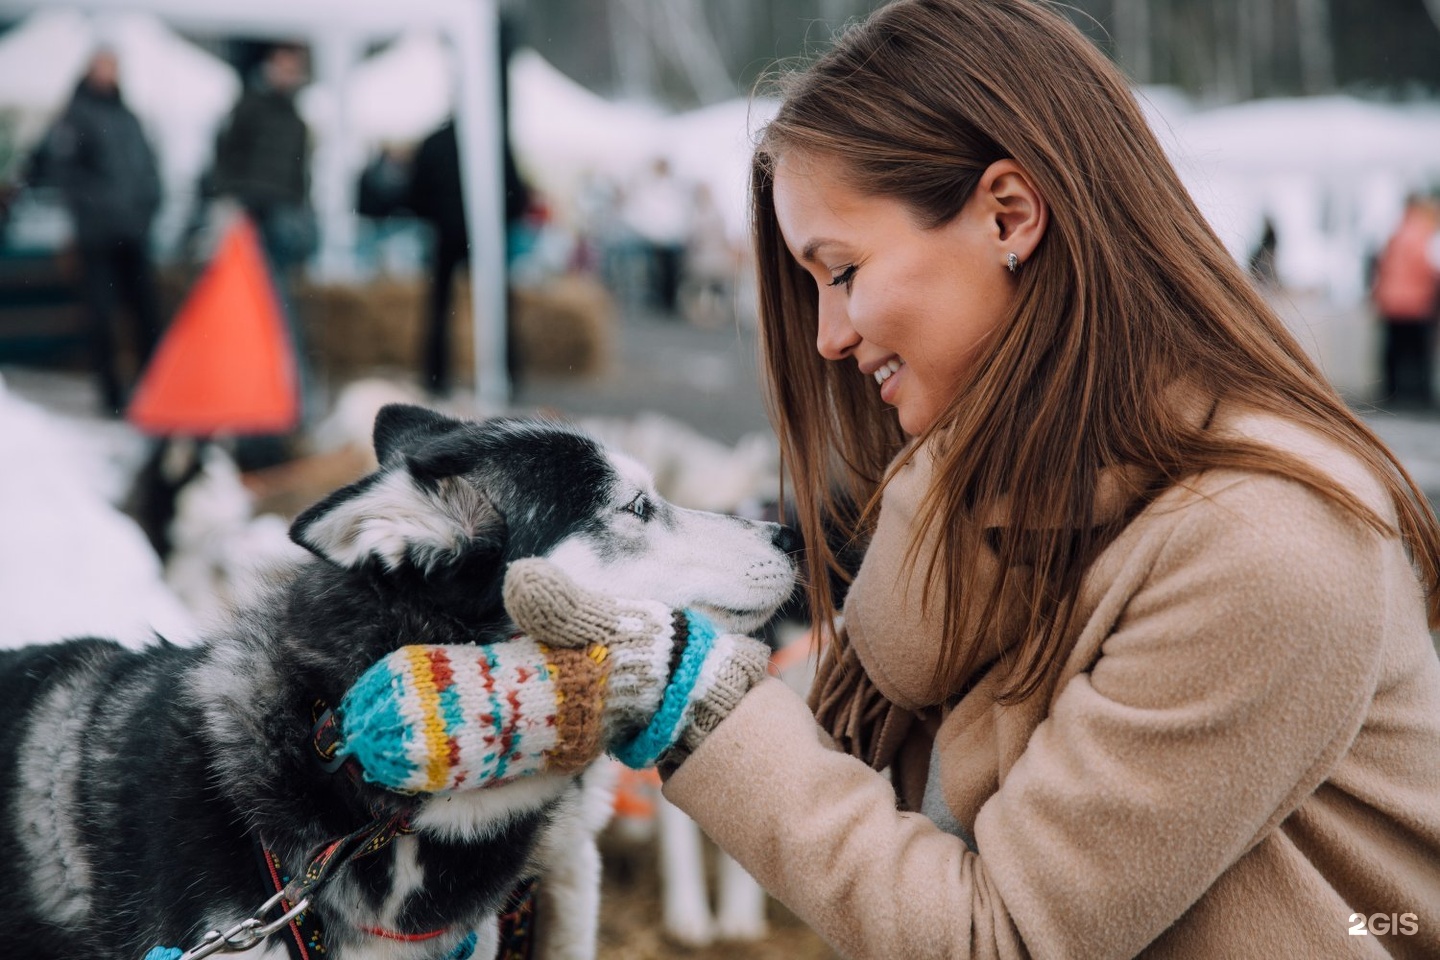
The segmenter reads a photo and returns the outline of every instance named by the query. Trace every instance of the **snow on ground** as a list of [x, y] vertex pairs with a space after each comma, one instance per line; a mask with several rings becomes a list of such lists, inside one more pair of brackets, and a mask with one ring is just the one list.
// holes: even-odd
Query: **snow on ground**
[[0, 530], [4, 530], [0, 558], [0, 648], [89, 634], [113, 637], [132, 646], [147, 642], [157, 630], [177, 642], [193, 637], [196, 621], [165, 584], [159, 560], [139, 526], [114, 505], [124, 496], [126, 480], [143, 454], [142, 442], [122, 425], [83, 421], [58, 415], [12, 393], [0, 379], [0, 437], [4, 438], [4, 467], [0, 469]]
[[203, 629], [264, 582], [268, 570], [309, 556], [288, 539], [288, 522], [275, 515], [254, 516], [253, 501], [230, 457], [215, 445], [204, 451], [201, 475], [180, 493], [170, 531], [174, 549], [164, 565], [137, 523], [119, 508], [149, 450], [149, 441], [126, 424], [86, 414], [94, 399], [88, 382], [67, 375], [15, 370], [12, 376], [24, 385], [14, 390], [0, 376], [0, 435], [5, 445], [0, 471], [0, 648], [85, 635], [111, 637], [131, 646], [143, 646], [159, 634], [176, 643], [193, 643]]

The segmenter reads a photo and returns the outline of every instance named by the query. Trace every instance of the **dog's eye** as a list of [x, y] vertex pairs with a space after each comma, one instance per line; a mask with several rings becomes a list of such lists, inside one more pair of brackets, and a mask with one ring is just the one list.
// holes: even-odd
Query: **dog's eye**
[[651, 515], [653, 508], [651, 503], [647, 496], [643, 493], [639, 493], [622, 509], [633, 514], [641, 520], [647, 520]]

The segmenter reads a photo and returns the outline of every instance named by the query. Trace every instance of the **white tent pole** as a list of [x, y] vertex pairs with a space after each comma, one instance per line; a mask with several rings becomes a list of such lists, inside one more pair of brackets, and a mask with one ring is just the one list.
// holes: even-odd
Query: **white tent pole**
[[314, 138], [315, 152], [311, 166], [311, 193], [321, 227], [320, 244], [316, 265], [318, 277], [326, 282], [353, 280], [356, 272], [354, 252], [357, 228], [353, 194], [360, 168], [344, 95], [353, 66], [363, 53], [360, 39], [347, 31], [327, 31], [315, 35], [313, 49], [314, 80], [335, 94], [336, 106], [330, 121], [333, 125], [323, 137]]
[[503, 216], [504, 204], [501, 156], [498, 18], [494, 0], [478, 0], [454, 26], [460, 82], [457, 104], [456, 129], [462, 173], [462, 185], [470, 243], [469, 258], [472, 318], [474, 337], [475, 399], [481, 414], [502, 413], [509, 405], [511, 386], [506, 361], [507, 329], [507, 287]]

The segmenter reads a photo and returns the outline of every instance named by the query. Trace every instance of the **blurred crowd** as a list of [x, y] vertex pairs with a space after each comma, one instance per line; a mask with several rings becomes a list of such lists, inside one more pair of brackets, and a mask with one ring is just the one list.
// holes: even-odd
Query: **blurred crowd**
[[[719, 330], [751, 316], [746, 243], [727, 229], [727, 218], [708, 184], [679, 176], [668, 158], [656, 155], [625, 178], [592, 170], [561, 209], [527, 182], [510, 147], [508, 118], [501, 117], [507, 283], [536, 285], [577, 271], [597, 277], [625, 309]], [[20, 189], [49, 187], [61, 195], [70, 220], [78, 294], [100, 407], [110, 415], [121, 413], [166, 324], [151, 253], [154, 222], [163, 197], [156, 155], [120, 87], [117, 52], [101, 48], [94, 55], [66, 107], [24, 164]], [[269, 45], [215, 138], [212, 161], [202, 176], [179, 248], [183, 260], [202, 264], [226, 224], [243, 215], [256, 225], [296, 356], [305, 418], [321, 404], [297, 307], [297, 280], [314, 260], [323, 230], [311, 201], [312, 134], [297, 107], [297, 95], [309, 81], [308, 50], [298, 43]], [[353, 186], [354, 208], [363, 224], [357, 241], [385, 271], [387, 260], [378, 251], [397, 237], [417, 240], [415, 261], [429, 281], [416, 313], [415, 380], [436, 399], [452, 394], [455, 278], [468, 270], [471, 232], [465, 218], [463, 162], [454, 117], [417, 142], [379, 145]], [[1372, 306], [1377, 325], [1377, 401], [1405, 410], [1434, 409], [1433, 373], [1440, 280], [1440, 218], [1434, 197], [1412, 196], [1389, 244], [1372, 256]], [[1267, 218], [1249, 264], [1259, 284], [1278, 287], [1277, 248], [1286, 241]], [[256, 462], [283, 458], [283, 449], [257, 440], [251, 452]], [[513, 356], [508, 358], [512, 380], [520, 373]]]
[[[69, 103], [21, 167], [20, 190], [48, 188], [61, 196], [71, 224], [90, 358], [103, 413], [121, 413], [165, 326], [150, 241], [163, 194], [157, 159], [141, 123], [124, 100], [117, 52], [103, 47], [95, 52]], [[714, 328], [733, 321], [741, 255], [708, 186], [678, 178], [665, 158], [657, 157], [628, 182], [593, 174], [567, 211], [557, 212], [522, 176], [509, 142], [507, 122], [502, 122], [506, 257], [510, 283], [540, 283], [557, 274], [589, 271], [627, 307]], [[311, 202], [312, 135], [297, 105], [297, 95], [309, 80], [308, 50], [301, 44], [281, 43], [267, 47], [215, 139], [212, 161], [200, 179], [178, 248], [183, 262], [202, 265], [228, 224], [243, 214], [257, 229], [299, 364], [302, 397], [310, 408], [317, 404], [302, 324], [296, 315], [297, 280], [317, 253], [322, 228]], [[353, 185], [354, 207], [362, 222], [360, 241], [373, 251], [393, 236], [419, 237], [420, 267], [429, 275], [415, 355], [415, 377], [432, 396], [443, 399], [453, 389], [452, 317], [456, 309], [454, 279], [468, 268], [470, 242], [456, 122], [453, 116], [417, 143], [381, 145]]]

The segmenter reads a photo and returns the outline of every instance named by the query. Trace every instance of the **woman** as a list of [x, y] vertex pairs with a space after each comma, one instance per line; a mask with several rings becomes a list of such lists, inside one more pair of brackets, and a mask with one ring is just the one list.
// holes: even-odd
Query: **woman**
[[[1440, 956], [1440, 667], [1428, 630], [1440, 624], [1440, 537], [1433, 512], [1393, 457], [1344, 406], [1209, 229], [1167, 162], [1118, 72], [1064, 19], [1030, 0], [901, 0], [880, 10], [790, 83], [755, 153], [752, 177], [765, 365], [791, 487], [810, 549], [808, 591], [819, 624], [833, 621], [834, 530], [867, 545], [807, 706], [776, 680], [713, 682], [679, 723], [648, 723], [683, 746], [659, 751], [668, 797], [846, 957]], [[610, 599], [582, 595], [530, 561], [506, 588], [512, 615], [542, 641], [637, 642]], [[625, 737], [655, 711], [628, 701]]]

